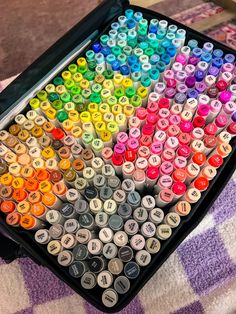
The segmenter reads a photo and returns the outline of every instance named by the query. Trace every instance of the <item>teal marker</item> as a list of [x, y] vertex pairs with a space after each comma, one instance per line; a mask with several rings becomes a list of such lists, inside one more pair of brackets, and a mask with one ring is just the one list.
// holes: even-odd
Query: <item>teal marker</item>
[[66, 120], [68, 119], [68, 115], [66, 111], [62, 110], [60, 111], [58, 111], [56, 115], [58, 121], [61, 123]]
[[119, 61], [120, 65], [125, 65], [127, 60], [127, 55], [123, 53], [122, 52], [119, 56], [118, 54], [117, 60]]
[[105, 34], [100, 37], [100, 42], [103, 47], [106, 47], [107, 45], [108, 39], [109, 41], [109, 36]]
[[154, 68], [152, 68], [149, 72], [150, 77], [152, 82], [152, 87], [153, 89], [155, 85], [158, 81], [160, 77], [160, 73], [158, 69]]
[[132, 47], [128, 46], [126, 46], [123, 48], [123, 52], [126, 56], [130, 56], [132, 53], [132, 49], [133, 51]]
[[142, 49], [143, 50], [147, 49], [149, 46], [148, 42], [140, 42], [138, 45], [138, 47]]
[[88, 63], [95, 60], [95, 54], [93, 50], [88, 50], [85, 55], [86, 55], [86, 58]]

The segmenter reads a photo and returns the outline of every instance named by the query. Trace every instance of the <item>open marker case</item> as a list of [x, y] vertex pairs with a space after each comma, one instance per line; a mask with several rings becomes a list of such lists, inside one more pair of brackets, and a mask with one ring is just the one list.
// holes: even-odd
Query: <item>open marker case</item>
[[[165, 16], [147, 9], [136, 6], [130, 5], [128, 0], [106, 0], [76, 25], [52, 46], [31, 65], [0, 94], [0, 130], [10, 125], [16, 115], [29, 109], [28, 101], [57, 74], [61, 72], [70, 62], [83, 55], [86, 50], [92, 45], [90, 44], [98, 39], [101, 34], [107, 32], [112, 22], [116, 21], [118, 16], [123, 14], [127, 8], [131, 8], [135, 11], [140, 11], [149, 20], [154, 18], [167, 20], [170, 24], [174, 24], [187, 31], [187, 35], [186, 40], [195, 39], [201, 44], [208, 41], [213, 43], [215, 48], [221, 49], [226, 53], [236, 54], [233, 50]], [[6, 262], [10, 262], [19, 257], [28, 256], [38, 264], [47, 267], [59, 278], [85, 299], [100, 310], [104, 312], [114, 313], [124, 308], [134, 297], [184, 239], [200, 222], [207, 212], [210, 206], [218, 196], [232, 175], [236, 165], [236, 136], [231, 142], [233, 149], [230, 155], [224, 159], [223, 165], [218, 169], [216, 177], [211, 181], [208, 190], [202, 193], [202, 197], [193, 207], [191, 213], [187, 216], [182, 218], [179, 226], [173, 230], [173, 235], [167, 240], [162, 242], [161, 250], [157, 254], [152, 256], [152, 262], [146, 267], [142, 268], [139, 276], [136, 280], [131, 280], [131, 287], [127, 294], [119, 295], [119, 302], [112, 308], [107, 308], [102, 304], [101, 297], [103, 290], [97, 286], [89, 291], [82, 288], [80, 284], [80, 280], [74, 278], [69, 275], [68, 269], [59, 265], [56, 258], [48, 253], [45, 247], [36, 243], [32, 232], [22, 230], [22, 229], [9, 227], [5, 222], [5, 215], [0, 212], [0, 255]], [[88, 39], [92, 40], [82, 50], [81, 47], [88, 41]]]

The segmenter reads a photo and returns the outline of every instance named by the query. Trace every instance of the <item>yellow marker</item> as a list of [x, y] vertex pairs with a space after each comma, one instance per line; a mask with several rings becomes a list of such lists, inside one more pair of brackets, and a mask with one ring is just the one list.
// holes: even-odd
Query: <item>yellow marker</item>
[[46, 101], [41, 102], [40, 107], [40, 109], [44, 112], [46, 112], [49, 108], [50, 110], [51, 106], [50, 102], [46, 100]]
[[70, 119], [66, 119], [66, 120], [62, 122], [62, 128], [67, 132], [65, 133], [70, 133], [70, 132], [74, 125], [72, 121]]
[[53, 84], [49, 84], [47, 85], [46, 85], [45, 89], [47, 92], [49, 94], [53, 92], [55, 92], [55, 85]]
[[108, 122], [114, 121], [114, 117], [113, 113], [109, 113], [111, 112], [107, 113], [103, 115], [103, 119], [105, 123], [110, 123]]
[[100, 134], [101, 132], [106, 130], [106, 126], [105, 122], [101, 121], [102, 122], [96, 122], [95, 125], [95, 129], [98, 136], [100, 136]]
[[42, 136], [43, 135], [44, 135], [43, 129], [41, 127], [37, 126], [35, 126], [31, 131], [31, 133], [33, 137], [38, 138]]
[[130, 104], [129, 103], [129, 98], [125, 96], [123, 96], [119, 98], [118, 103], [123, 106]]
[[32, 110], [31, 110], [27, 112], [26, 115], [27, 119], [30, 120], [34, 121], [35, 119], [38, 115], [36, 111]]
[[83, 123], [82, 126], [83, 133], [85, 132], [90, 133], [94, 135], [95, 135], [95, 132], [94, 127], [92, 123], [93, 122], [86, 122], [88, 123]]
[[25, 130], [30, 131], [32, 130], [35, 125], [34, 121], [30, 120], [28, 120], [24, 122], [23, 127]]
[[80, 87], [83, 89], [89, 89], [90, 85], [89, 81], [85, 79], [82, 79], [80, 82]]
[[[18, 133], [18, 137], [20, 141], [24, 142], [30, 137], [30, 133], [26, 130], [22, 130]], [[33, 127], [31, 131], [35, 128]]]
[[94, 112], [91, 117], [93, 123], [96, 124], [94, 123], [98, 122], [102, 121], [102, 114], [99, 112]]
[[14, 178], [10, 173], [5, 173], [7, 174], [3, 174], [0, 178], [1, 185], [2, 184], [8, 186], [10, 186], [11, 185]]
[[54, 119], [55, 121], [56, 117], [57, 111], [53, 108], [49, 108], [51, 109], [48, 109], [45, 113], [48, 119], [53, 121]]
[[74, 136], [74, 137], [79, 139], [79, 137], [80, 139], [82, 135], [82, 131], [81, 127], [77, 126], [76, 126], [74, 127], [73, 127], [71, 131], [71, 135]]
[[129, 118], [133, 116], [134, 116], [135, 112], [135, 110], [133, 106], [129, 104], [130, 105], [125, 105], [123, 109], [124, 110], [124, 114], [125, 114], [127, 118]]
[[132, 87], [133, 85], [133, 81], [132, 80], [128, 78], [124, 78], [122, 81], [122, 85], [125, 89], [129, 87]]
[[[63, 93], [67, 91], [64, 85], [58, 85], [56, 88], [56, 92], [60, 95]], [[69, 70], [68, 72], [70, 73]]]
[[81, 113], [80, 116], [81, 123], [84, 123], [92, 121], [91, 120], [91, 116], [90, 112], [86, 111], [85, 111]]
[[39, 109], [40, 105], [40, 102], [38, 98], [32, 98], [29, 102], [30, 105], [32, 109], [35, 109], [33, 110]]
[[114, 74], [113, 80], [115, 87], [116, 88], [121, 86], [122, 85], [123, 77], [124, 79], [123, 75], [122, 75], [118, 73]]
[[72, 80], [73, 79], [75, 83], [79, 83], [83, 78], [82, 74], [80, 73], [76, 73], [72, 76]]
[[64, 105], [64, 110], [66, 110], [68, 112], [76, 110], [75, 109], [75, 104], [73, 102], [69, 102]]
[[64, 80], [67, 80], [71, 78], [72, 76], [70, 71], [63, 71], [61, 75]]
[[112, 121], [108, 123], [107, 126], [107, 130], [111, 132], [113, 141], [116, 139], [116, 135], [118, 134], [119, 130], [117, 123], [114, 121]]
[[80, 123], [79, 113], [75, 110], [72, 110], [68, 112], [68, 116], [69, 120], [71, 120], [73, 123], [73, 125], [79, 125]]
[[118, 114], [115, 118], [115, 121], [117, 124], [119, 128], [120, 133], [121, 131], [126, 132], [127, 128], [127, 118], [125, 114], [124, 113], [120, 113], [122, 114]]
[[144, 102], [148, 95], [148, 89], [142, 86], [140, 86], [137, 90], [137, 95], [141, 97], [142, 98], [142, 102]]
[[42, 180], [39, 184], [39, 191], [44, 194], [44, 193], [48, 193], [50, 192], [52, 188], [52, 184], [47, 180], [43, 181]]
[[71, 163], [69, 159], [62, 159], [60, 160], [58, 165], [61, 170], [64, 171], [68, 170], [71, 166]]
[[36, 94], [40, 101], [45, 101], [47, 99], [48, 95], [46, 91], [44, 90], [40, 90], [42, 91], [37, 92], [37, 94]]
[[107, 100], [111, 95], [111, 90], [104, 88], [103, 90], [102, 88], [101, 95], [103, 102], [107, 102]]
[[17, 136], [17, 134], [21, 131], [21, 127], [17, 124], [14, 124], [10, 126], [9, 129], [9, 133], [15, 136]]
[[42, 157], [47, 160], [48, 159], [53, 158], [55, 157], [55, 153], [53, 149], [51, 147], [47, 147], [43, 149], [41, 153]]
[[32, 164], [33, 168], [38, 169], [46, 168], [45, 167], [45, 161], [41, 158], [37, 158], [33, 160]]
[[122, 113], [122, 106], [118, 104], [116, 106], [115, 104], [112, 108], [112, 112], [114, 115], [115, 116]]
[[103, 88], [107, 89], [111, 91], [114, 91], [114, 85], [112, 80], [111, 80], [105, 79], [107, 80], [104, 80], [103, 84]]
[[27, 201], [23, 201], [19, 202], [16, 209], [18, 210], [16, 211], [24, 215], [25, 214], [26, 214], [30, 211], [31, 207], [30, 203]]
[[88, 106], [88, 110], [91, 114], [97, 112], [98, 112], [99, 109], [98, 104], [94, 103], [89, 103]]
[[108, 146], [112, 145], [112, 133], [110, 131], [106, 130], [104, 132], [103, 130], [100, 134], [100, 139], [104, 142], [104, 146]]
[[21, 169], [21, 165], [20, 167], [19, 163], [15, 162], [15, 163], [10, 164], [8, 168], [10, 174], [11, 174], [16, 177], [20, 175]]
[[87, 66], [87, 62], [85, 58], [81, 57], [77, 59], [77, 63], [79, 67], [86, 67]]
[[12, 182], [12, 185], [13, 189], [20, 189], [24, 188], [25, 182], [25, 180], [23, 178], [19, 177], [15, 178], [14, 178]]
[[110, 108], [108, 104], [106, 103], [102, 103], [101, 105], [100, 103], [99, 110], [103, 116], [106, 112], [107, 113], [110, 112]]
[[102, 84], [105, 79], [105, 77], [101, 74], [97, 74], [95, 77], [95, 82], [99, 84]]

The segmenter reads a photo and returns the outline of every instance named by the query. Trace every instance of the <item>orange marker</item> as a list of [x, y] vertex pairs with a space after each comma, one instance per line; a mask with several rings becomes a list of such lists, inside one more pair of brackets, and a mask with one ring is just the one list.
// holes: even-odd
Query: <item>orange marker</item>
[[79, 159], [75, 159], [72, 163], [72, 167], [78, 174], [82, 175], [85, 165], [83, 160], [78, 158]]
[[204, 177], [208, 180], [210, 181], [211, 180], [216, 176], [217, 172], [216, 168], [212, 166], [209, 165], [205, 167], [201, 170], [200, 175]]
[[19, 212], [21, 214], [25, 214], [29, 213], [31, 208], [31, 204], [27, 201], [22, 201], [18, 203], [17, 206], [17, 212]]
[[25, 189], [30, 192], [34, 192], [38, 190], [39, 184], [37, 180], [33, 178], [29, 178], [31, 179], [27, 179], [25, 182]]
[[40, 192], [36, 191], [34, 192], [30, 192], [27, 199], [31, 204], [40, 203], [42, 200], [42, 194]]
[[31, 214], [37, 218], [42, 219], [40, 220], [45, 220], [47, 211], [47, 209], [44, 205], [40, 203], [35, 203], [37, 204], [33, 204], [31, 208]]
[[6, 217], [6, 223], [11, 226], [14, 227], [19, 227], [21, 216], [21, 214], [17, 212], [11, 212], [13, 213], [9, 213]]
[[22, 155], [18, 157], [18, 163], [23, 166], [29, 166], [31, 162], [31, 157], [27, 154], [22, 154]]
[[54, 194], [60, 198], [60, 199], [65, 201], [66, 199], [66, 193], [68, 189], [65, 184], [61, 181], [56, 183], [53, 186], [52, 190]]
[[30, 215], [23, 215], [21, 218], [20, 222], [20, 226], [25, 229], [28, 230], [36, 230], [42, 227], [43, 227], [43, 223], [38, 219], [37, 219], [34, 217]]
[[42, 127], [44, 132], [49, 136], [52, 136], [52, 132], [55, 127], [50, 121], [46, 121], [43, 125]]
[[26, 130], [22, 130], [18, 133], [18, 137], [21, 142], [26, 142], [26, 140], [30, 137], [30, 133]]
[[62, 159], [60, 160], [58, 165], [60, 170], [64, 172], [68, 170], [69, 168], [70, 170], [71, 164], [71, 163], [69, 159]]
[[12, 201], [8, 200], [4, 200], [1, 204], [0, 208], [2, 212], [6, 214], [10, 213], [14, 211], [16, 207], [16, 204]]
[[193, 187], [194, 187], [201, 192], [206, 190], [207, 189], [209, 185], [209, 181], [207, 180], [208, 179], [202, 176], [201, 176], [196, 179], [194, 181], [191, 185]]
[[62, 201], [53, 194], [54, 193], [48, 192], [50, 193], [45, 193], [42, 197], [42, 203], [46, 206], [51, 209], [55, 209], [55, 210], [59, 209], [62, 204]]
[[19, 142], [19, 140], [15, 137], [11, 135], [11, 136], [8, 137], [4, 143], [8, 148], [12, 148], [13, 149]]
[[173, 181], [176, 182], [185, 182], [186, 178], [187, 174], [186, 176], [186, 171], [182, 169], [177, 169], [173, 172], [172, 177]]
[[28, 195], [26, 191], [23, 189], [18, 189], [14, 191], [12, 197], [16, 202], [20, 202], [26, 199]]
[[43, 181], [48, 179], [49, 177], [49, 173], [45, 170], [47, 169], [44, 169], [40, 168], [36, 170], [35, 177], [38, 181]]
[[18, 134], [21, 130], [20, 126], [18, 124], [14, 124], [10, 126], [9, 129], [9, 133], [15, 136], [19, 135]]
[[178, 213], [181, 216], [185, 216], [189, 214], [191, 210], [191, 204], [186, 201], [180, 201], [176, 203], [171, 209], [171, 211]]
[[214, 153], [218, 154], [223, 158], [225, 158], [231, 153], [232, 149], [231, 145], [228, 143], [223, 143], [217, 146], [215, 151]]

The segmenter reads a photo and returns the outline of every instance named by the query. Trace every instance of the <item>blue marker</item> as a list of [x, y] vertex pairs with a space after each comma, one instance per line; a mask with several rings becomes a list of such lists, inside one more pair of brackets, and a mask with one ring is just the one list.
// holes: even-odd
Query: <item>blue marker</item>
[[212, 59], [212, 54], [208, 52], [203, 52], [201, 56], [201, 60], [205, 62], [210, 63]]
[[92, 44], [92, 48], [95, 53], [97, 53], [101, 51], [101, 47], [102, 48], [100, 43], [98, 42], [94, 42], [96, 43]]
[[131, 65], [131, 72], [140, 72], [141, 71], [141, 67], [139, 63], [134, 63], [136, 64]]
[[115, 22], [111, 24], [111, 28], [114, 30], [119, 30], [120, 26], [119, 23]]
[[138, 59], [136, 55], [130, 55], [132, 56], [128, 56], [127, 61], [128, 61], [128, 65], [132, 66], [133, 64], [138, 63]]
[[192, 55], [198, 58], [200, 58], [203, 52], [204, 51], [200, 48], [197, 47], [192, 50]]
[[140, 12], [135, 12], [134, 15], [134, 19], [138, 22], [143, 19], [143, 14]]
[[159, 60], [160, 62], [160, 56], [156, 54], [154, 54], [150, 57], [149, 61], [151, 65], [156, 65]]
[[101, 49], [101, 53], [105, 56], [103, 57], [107, 57], [111, 52], [111, 49], [108, 47], [104, 47]]
[[212, 65], [220, 69], [223, 64], [223, 59], [221, 58], [214, 58], [212, 61]]
[[126, 19], [130, 19], [133, 17], [134, 11], [132, 9], [128, 9], [126, 10], [125, 11], [125, 16], [128, 18]]
[[235, 56], [232, 54], [226, 54], [224, 57], [224, 63], [232, 63], [233, 64], [235, 60]]
[[134, 29], [135, 29], [136, 25], [136, 23], [134, 19], [128, 19], [127, 24], [127, 26], [129, 30]]
[[120, 71], [123, 76], [129, 76], [130, 73], [129, 68], [127, 65], [123, 65], [120, 67]]
[[222, 58], [223, 54], [224, 54], [222, 50], [220, 49], [215, 49], [213, 52], [213, 58]]

